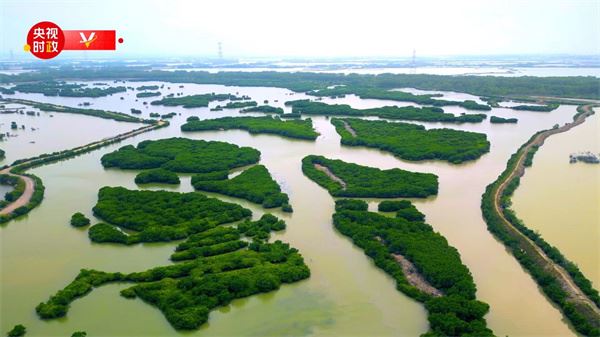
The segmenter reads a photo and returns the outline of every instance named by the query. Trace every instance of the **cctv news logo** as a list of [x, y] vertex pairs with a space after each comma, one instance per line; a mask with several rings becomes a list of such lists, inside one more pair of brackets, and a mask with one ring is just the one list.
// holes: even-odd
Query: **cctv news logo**
[[[45, 21], [38, 23], [31, 27], [27, 35], [27, 42], [24, 47], [25, 52], [30, 52], [35, 56], [41, 59], [50, 59], [55, 57], [64, 50], [116, 50], [116, 30], [62, 30], [59, 26], [51, 22]], [[117, 43], [123, 43], [123, 38], [119, 38]]]

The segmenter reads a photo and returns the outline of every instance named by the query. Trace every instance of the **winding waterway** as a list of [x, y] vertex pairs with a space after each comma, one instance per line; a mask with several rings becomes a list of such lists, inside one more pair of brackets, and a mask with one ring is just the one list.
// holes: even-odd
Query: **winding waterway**
[[[385, 169], [396, 167], [414, 171], [436, 173], [439, 177], [439, 196], [415, 201], [416, 205], [427, 217], [427, 221], [456, 247], [472, 273], [478, 288], [478, 298], [491, 305], [487, 323], [497, 335], [524, 336], [574, 336], [558, 311], [541, 293], [532, 279], [488, 232], [480, 211], [480, 198], [486, 186], [503, 170], [510, 155], [536, 131], [569, 121], [575, 112], [575, 106], [562, 106], [549, 114], [496, 108], [489, 115], [520, 118], [517, 125], [493, 125], [489, 123], [456, 125], [436, 123], [421, 123], [428, 127], [447, 127], [488, 133], [492, 151], [476, 161], [460, 165], [434, 161], [406, 162], [378, 150], [342, 147], [334, 128], [326, 117], [312, 117], [321, 135], [316, 142], [292, 140], [272, 135], [252, 135], [240, 130], [185, 133], [184, 137], [225, 141], [261, 150], [261, 161], [289, 195], [294, 214], [274, 212], [286, 220], [288, 228], [273, 236], [299, 249], [312, 272], [310, 279], [283, 287], [276, 292], [234, 301], [231, 305], [211, 314], [209, 322], [196, 332], [177, 333], [158, 310], [138, 300], [126, 300], [117, 294], [125, 285], [108, 285], [95, 290], [88, 296], [73, 303], [66, 318], [44, 322], [35, 315], [34, 307], [71, 281], [82, 267], [110, 271], [135, 271], [166, 264], [175, 244], [147, 244], [128, 247], [90, 243], [86, 230], [72, 228], [68, 223], [71, 214], [79, 210], [89, 216], [99, 188], [106, 185], [139, 188], [132, 182], [136, 172], [102, 168], [100, 156], [127, 144], [136, 144], [143, 140], [182, 136], [179, 127], [189, 115], [210, 118], [237, 114], [237, 110], [210, 112], [208, 108], [185, 109], [178, 107], [143, 106], [142, 99], [136, 102], [134, 92], [93, 99], [83, 98], [46, 97], [38, 94], [18, 94], [13, 97], [74, 106], [85, 101], [93, 102], [91, 108], [128, 112], [131, 107], [158, 113], [178, 112], [170, 127], [146, 133], [73, 159], [31, 170], [43, 180], [47, 190], [44, 202], [27, 216], [12, 222], [0, 230], [0, 299], [0, 331], [6, 331], [19, 322], [28, 327], [28, 336], [64, 336], [78, 330], [86, 330], [90, 336], [157, 336], [182, 334], [197, 336], [261, 336], [274, 335], [325, 336], [416, 336], [428, 330], [426, 312], [422, 306], [396, 290], [393, 280], [380, 270], [346, 238], [337, 233], [331, 223], [334, 201], [327, 192], [301, 174], [301, 159], [310, 153]], [[136, 128], [140, 125], [108, 121], [92, 117], [53, 113], [53, 118], [0, 114], [2, 124], [14, 119], [27, 125], [40, 122], [40, 131], [22, 130], [23, 135], [0, 144], [10, 157], [5, 161], [78, 145]], [[306, 98], [301, 94], [290, 95], [288, 90], [273, 88], [243, 88], [212, 85], [166, 84], [162, 92], [204, 93], [208, 92], [245, 94], [257, 101], [269, 100], [271, 105], [280, 106], [287, 100]], [[391, 103], [348, 96], [341, 99], [323, 101], [349, 104], [360, 108], [387, 105]], [[260, 207], [238, 199], [219, 196], [223, 200], [235, 201], [253, 210], [255, 218], [263, 212]], [[36, 143], [25, 151], [23, 137], [30, 132], [37, 133]], [[183, 177], [181, 186], [169, 190], [192, 191], [188, 175]], [[445, 107], [448, 112], [459, 113], [466, 111], [459, 107]], [[141, 82], [127, 82], [127, 86], [140, 86]], [[61, 139], [59, 146], [53, 140], [52, 134]], [[42, 130], [49, 133], [42, 142]], [[452, 100], [452, 92], [444, 97]], [[371, 200], [371, 208], [379, 200]]]

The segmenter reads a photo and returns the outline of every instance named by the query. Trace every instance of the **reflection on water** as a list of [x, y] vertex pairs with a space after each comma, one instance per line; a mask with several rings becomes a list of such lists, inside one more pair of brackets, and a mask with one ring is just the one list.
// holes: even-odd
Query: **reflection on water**
[[513, 208], [528, 227], [539, 232], [549, 243], [558, 247], [566, 257], [577, 264], [598, 290], [600, 285], [600, 166], [582, 163], [569, 164], [569, 154], [584, 151], [600, 152], [600, 116], [596, 113], [583, 124], [567, 132], [550, 137], [536, 155], [533, 166], [527, 170], [513, 198]]
[[[575, 111], [574, 106], [562, 106], [551, 113], [519, 112], [506, 109], [494, 109], [493, 115], [520, 118], [517, 125], [463, 124], [422, 123], [428, 127], [448, 127], [487, 133], [492, 145], [491, 152], [476, 161], [460, 165], [452, 165], [440, 162], [407, 162], [375, 149], [341, 147], [335, 130], [326, 117], [312, 117], [320, 135], [316, 142], [292, 140], [270, 135], [253, 135], [241, 130], [186, 133], [182, 136], [198, 139], [221, 140], [261, 150], [261, 160], [288, 194], [295, 213], [274, 212], [287, 221], [288, 229], [273, 236], [299, 249], [311, 270], [311, 278], [300, 283], [284, 286], [277, 292], [236, 301], [228, 307], [211, 313], [208, 326], [187, 334], [197, 336], [258, 335], [415, 336], [427, 331], [426, 313], [422, 305], [408, 298], [396, 290], [393, 280], [374, 266], [370, 260], [346, 238], [335, 231], [331, 223], [334, 201], [326, 191], [304, 176], [301, 171], [301, 159], [310, 153], [384, 169], [397, 168], [439, 174], [440, 187], [439, 196], [416, 201], [418, 208], [426, 214], [428, 222], [459, 250], [465, 263], [471, 270], [478, 288], [478, 298], [490, 304], [489, 325], [498, 335], [524, 336], [533, 335], [573, 335], [555, 308], [544, 298], [531, 278], [489, 233], [481, 217], [480, 199], [485, 187], [502, 171], [509, 156], [536, 131], [570, 120]], [[130, 90], [121, 101], [118, 95], [94, 99], [82, 98], [45, 97], [37, 94], [18, 94], [19, 97], [74, 106], [83, 101], [92, 101], [92, 107], [128, 112], [130, 108], [142, 108], [146, 117], [149, 112], [178, 112], [170, 127], [147, 133], [73, 159], [31, 170], [43, 179], [46, 186], [46, 197], [43, 203], [24, 218], [11, 223], [0, 231], [2, 262], [0, 295], [2, 299], [0, 330], [6, 331], [19, 322], [26, 325], [31, 336], [63, 336], [77, 330], [86, 330], [90, 335], [101, 336], [111, 335], [152, 336], [177, 334], [158, 310], [138, 300], [125, 300], [117, 292], [126, 285], [112, 285], [100, 288], [84, 299], [77, 300], [66, 318], [54, 321], [40, 321], [32, 308], [72, 280], [81, 267], [110, 271], [135, 271], [166, 264], [176, 244], [147, 244], [127, 247], [89, 243], [86, 230], [72, 228], [68, 223], [71, 214], [79, 210], [90, 216], [99, 188], [106, 185], [138, 188], [133, 181], [136, 172], [101, 168], [100, 156], [128, 144], [136, 144], [142, 140], [181, 136], [179, 127], [189, 115], [210, 118], [237, 114], [237, 109], [211, 113], [208, 108], [185, 109], [178, 107], [144, 106]], [[208, 92], [245, 94], [260, 102], [268, 98], [273, 105], [283, 107], [284, 101], [306, 97], [283, 89], [229, 87], [213, 85], [165, 84], [162, 92], [204, 93]], [[133, 128], [132, 124], [108, 121], [98, 129], [99, 118], [59, 114], [66, 119], [52, 126], [52, 132], [65, 133], [71, 128], [88, 130], [84, 136], [97, 139], [116, 133], [118, 127]], [[382, 102], [347, 97], [345, 102], [354, 106], [369, 107]], [[238, 202], [259, 216], [263, 211], [260, 207], [234, 198], [220, 197]], [[37, 142], [39, 153], [54, 149], [52, 142]], [[184, 176], [179, 191], [192, 191], [188, 176]], [[19, 147], [11, 140], [3, 145], [17, 154]], [[74, 144], [84, 143], [82, 134], [71, 136]], [[466, 112], [461, 107], [446, 107], [447, 111], [454, 113]], [[142, 82], [132, 82], [125, 85], [136, 87]]]

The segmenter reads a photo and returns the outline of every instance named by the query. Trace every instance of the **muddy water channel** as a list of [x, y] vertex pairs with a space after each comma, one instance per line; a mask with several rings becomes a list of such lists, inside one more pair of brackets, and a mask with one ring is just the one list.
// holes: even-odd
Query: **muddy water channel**
[[[563, 106], [550, 113], [517, 111], [501, 108], [493, 109], [488, 115], [520, 118], [517, 125], [495, 125], [488, 123], [458, 125], [435, 123], [421, 123], [429, 128], [446, 127], [487, 133], [492, 151], [475, 161], [460, 165], [436, 161], [408, 162], [374, 149], [344, 147], [327, 117], [312, 117], [315, 127], [321, 135], [315, 142], [294, 140], [271, 135], [252, 135], [240, 130], [182, 133], [178, 127], [192, 114], [203, 119], [239, 114], [237, 109], [212, 112], [207, 108], [184, 109], [180, 107], [145, 106], [152, 98], [136, 100], [134, 91], [100, 98], [47, 97], [37, 94], [18, 94], [13, 97], [72, 106], [91, 101], [91, 108], [128, 112], [132, 108], [141, 109], [145, 118], [151, 112], [178, 112], [170, 127], [136, 136], [125, 141], [72, 159], [32, 170], [46, 185], [45, 201], [27, 216], [0, 229], [0, 299], [0, 331], [6, 331], [19, 322], [27, 327], [29, 336], [64, 336], [78, 330], [86, 330], [90, 336], [153, 336], [176, 335], [209, 336], [257, 336], [280, 335], [319, 336], [416, 336], [428, 330], [426, 313], [422, 305], [396, 291], [394, 282], [347, 239], [334, 230], [331, 220], [335, 199], [301, 173], [301, 158], [314, 154], [384, 169], [396, 167], [413, 171], [436, 173], [439, 177], [439, 195], [425, 200], [414, 200], [434, 229], [442, 233], [459, 252], [472, 273], [478, 288], [478, 298], [492, 306], [487, 318], [489, 327], [499, 336], [557, 336], [574, 335], [559, 313], [541, 293], [531, 278], [488, 232], [480, 211], [480, 198], [485, 188], [503, 170], [510, 155], [536, 131], [569, 121], [575, 112], [575, 106]], [[100, 156], [122, 146], [148, 139], [159, 139], [174, 136], [224, 141], [260, 149], [262, 162], [289, 195], [294, 214], [274, 212], [288, 223], [287, 230], [273, 236], [299, 249], [312, 273], [308, 280], [283, 287], [278, 291], [235, 301], [230, 305], [211, 313], [209, 322], [197, 331], [182, 333], [175, 331], [157, 309], [137, 300], [128, 300], [119, 296], [119, 290], [127, 286], [118, 284], [101, 287], [82, 299], [74, 301], [66, 318], [44, 322], [35, 315], [35, 306], [72, 280], [81, 268], [129, 272], [167, 264], [176, 243], [135, 245], [130, 247], [90, 243], [86, 231], [71, 227], [68, 222], [72, 212], [81, 211], [90, 217], [99, 187], [110, 185], [136, 189], [133, 172], [102, 168]], [[135, 128], [139, 125], [68, 114], [42, 112], [40, 117], [20, 115], [0, 115], [1, 131], [6, 132], [11, 120], [27, 126], [18, 136], [0, 144], [7, 153], [5, 163], [15, 159], [75, 146]], [[182, 84], [165, 83], [162, 93], [236, 93], [247, 95], [260, 104], [267, 99], [271, 105], [283, 107], [285, 100], [307, 98], [284, 89]], [[362, 108], [405, 103], [362, 99], [350, 95], [341, 99], [323, 99], [329, 103], [343, 103]], [[257, 218], [264, 212], [260, 207], [238, 199], [219, 196], [223, 200], [236, 202], [252, 210]], [[183, 175], [180, 187], [146, 187], [191, 192], [190, 177]], [[145, 82], [129, 82], [117, 84], [135, 87], [163, 83]], [[444, 99], [463, 99], [469, 95], [446, 93]], [[447, 112], [467, 112], [458, 107], [446, 107]], [[372, 199], [370, 205], [373, 210], [378, 200]], [[34, 124], [38, 131], [29, 130]]]

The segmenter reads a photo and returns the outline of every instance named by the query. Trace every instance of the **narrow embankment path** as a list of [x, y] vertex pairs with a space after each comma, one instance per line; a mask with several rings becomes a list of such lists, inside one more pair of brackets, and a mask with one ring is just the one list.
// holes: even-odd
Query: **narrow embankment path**
[[581, 303], [589, 306], [591, 311], [600, 318], [600, 309], [576, 284], [569, 273], [561, 266], [548, 257], [540, 247], [511, 223], [504, 215], [501, 198], [504, 192], [512, 180], [523, 176], [525, 172], [525, 162], [527, 155], [533, 146], [541, 146], [549, 136], [567, 131], [574, 127], [583, 123], [587, 117], [593, 114], [592, 105], [585, 105], [583, 108], [584, 112], [577, 117], [574, 121], [557, 128], [545, 131], [539, 134], [521, 149], [518, 158], [517, 163], [514, 168], [500, 184], [494, 194], [493, 202], [494, 210], [510, 232], [521, 240], [521, 242], [526, 243], [536, 255], [538, 261], [542, 261], [545, 269], [551, 271], [557, 278], [570, 299], [575, 302]]
[[415, 287], [421, 291], [432, 296], [437, 297], [443, 296], [442, 292], [433, 286], [423, 277], [412, 263], [402, 255], [398, 254], [392, 254], [392, 256], [400, 265], [402, 269], [403, 273], [407, 280], [409, 284]]
[[352, 137], [356, 137], [357, 135], [355, 131], [346, 121], [342, 120], [344, 127], [352, 136]]
[[11, 166], [0, 171], [0, 174], [3, 174], [17, 177], [25, 182], [25, 187], [24, 191], [19, 198], [15, 200], [4, 208], [0, 210], [0, 215], [10, 214], [18, 208], [27, 205], [32, 197], [35, 189], [35, 183], [33, 179], [27, 176], [10, 173]]
[[344, 181], [340, 178], [335, 175], [328, 167], [318, 164], [315, 163], [314, 166], [317, 170], [324, 172], [328, 177], [334, 181], [339, 183], [342, 186], [342, 190], [346, 190], [347, 186], [346, 182]]
[[[0, 171], [0, 174], [5, 174], [17, 177], [25, 182], [25, 188], [21, 196], [0, 210], [0, 215], [6, 215], [10, 214], [20, 207], [25, 206], [30, 202], [35, 190], [35, 180], [26, 175], [12, 173], [9, 171], [22, 166], [26, 166], [33, 163], [41, 158], [36, 157], [20, 162], [15, 165], [9, 166]], [[156, 124], [149, 125], [120, 134], [113, 137], [107, 138], [81, 146], [66, 150], [72, 152], [71, 156], [76, 156], [90, 150], [104, 146], [114, 142], [123, 140], [127, 138], [165, 126], [166, 122], [161, 120]], [[56, 154], [44, 157], [44, 161], [51, 163], [54, 158], [64, 159], [64, 150]]]

